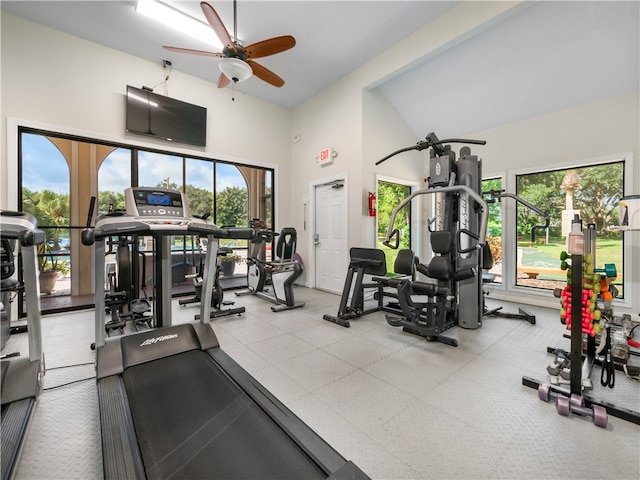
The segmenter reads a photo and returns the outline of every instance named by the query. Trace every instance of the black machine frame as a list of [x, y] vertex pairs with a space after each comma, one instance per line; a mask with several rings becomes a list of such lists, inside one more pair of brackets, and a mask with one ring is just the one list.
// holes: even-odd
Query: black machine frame
[[[365, 283], [365, 275], [372, 275], [383, 276], [387, 274], [384, 250], [376, 249], [353, 247], [350, 250], [350, 261], [337, 314], [333, 315], [325, 314], [323, 319], [345, 327], [350, 327], [350, 320], [378, 311], [382, 309], [381, 282]], [[364, 309], [364, 288], [373, 288], [377, 290], [378, 304], [374, 307]], [[349, 303], [349, 297], [353, 286], [353, 292]]]
[[[295, 302], [294, 283], [304, 272], [303, 265], [294, 258], [297, 242], [297, 233], [294, 227], [284, 227], [280, 233], [264, 228], [264, 224], [259, 219], [255, 219], [251, 222], [254, 228], [254, 235], [250, 242], [252, 246], [249, 258], [247, 258], [247, 280], [248, 288], [242, 291], [235, 292], [235, 296], [254, 295], [275, 305], [271, 307], [272, 312], [277, 312], [304, 307], [305, 302]], [[264, 245], [271, 243], [276, 236], [280, 237], [276, 243], [276, 254], [279, 258], [268, 261], [261, 259]], [[266, 285], [270, 281], [272, 292]]]
[[[483, 196], [490, 195], [489, 201], [494, 202], [505, 197], [513, 198], [545, 218], [545, 225], [536, 227], [531, 231], [534, 238], [536, 229], [547, 228], [550, 216], [517, 196], [501, 191], [482, 192], [482, 160], [476, 155], [472, 155], [469, 145], [461, 147], [458, 158], [448, 143], [458, 143], [484, 145], [486, 141], [456, 138], [441, 140], [432, 132], [415, 145], [398, 150], [377, 161], [377, 165], [400, 153], [411, 150], [430, 149], [428, 186], [415, 192], [400, 203], [393, 211], [384, 244], [392, 248], [398, 248], [400, 232], [394, 228], [395, 218], [402, 208], [419, 195], [433, 195], [435, 215], [429, 222], [428, 228], [434, 256], [428, 265], [418, 263], [417, 270], [429, 278], [429, 282], [406, 280], [397, 284], [398, 298], [402, 317], [387, 315], [387, 322], [393, 326], [402, 326], [405, 331], [423, 336], [432, 341], [440, 341], [456, 347], [458, 342], [441, 334], [452, 327], [457, 326], [468, 329], [480, 328], [484, 316], [498, 316], [525, 320], [535, 325], [535, 316], [521, 308], [518, 314], [501, 312], [501, 307], [489, 310], [484, 307], [483, 272], [486, 262], [490, 260], [490, 251], [486, 242], [486, 233], [488, 218], [488, 203]], [[427, 296], [427, 301], [414, 301], [415, 296]]]
[[[223, 247], [219, 247], [215, 267], [211, 305], [210, 318], [217, 318], [230, 315], [242, 315], [246, 310], [244, 306], [238, 307], [230, 307], [234, 302], [224, 301], [224, 292], [219, 278], [222, 269], [221, 262], [225, 256], [233, 252], [232, 248]], [[184, 306], [200, 302], [202, 297], [202, 287], [204, 271], [204, 263], [202, 259], [203, 249], [207, 248], [203, 244], [203, 239], [199, 239], [200, 260], [196, 273], [186, 278], [193, 278], [194, 288], [194, 295], [191, 297], [179, 299], [179, 305]], [[199, 319], [199, 315], [195, 315], [195, 320]]]
[[[480, 193], [481, 161], [467, 146], [461, 148], [459, 160], [447, 143], [485, 144], [485, 141], [459, 139], [439, 140], [434, 133], [430, 133], [424, 142], [396, 151], [375, 163], [380, 164], [395, 155], [404, 151], [430, 149], [430, 173], [428, 187], [414, 192], [393, 209], [384, 245], [398, 249], [400, 232], [394, 228], [395, 219], [401, 210], [416, 197], [423, 195], [434, 195], [436, 214], [428, 226], [432, 239], [432, 248], [437, 255], [432, 260], [435, 265], [418, 265], [417, 270], [437, 282], [418, 282], [407, 280], [398, 284], [398, 299], [403, 316], [386, 315], [387, 321], [391, 326], [401, 326], [405, 331], [423, 336], [430, 341], [439, 341], [452, 346], [458, 345], [456, 340], [442, 335], [443, 332], [455, 326], [471, 329], [479, 328], [482, 323], [482, 310], [478, 309], [482, 296], [481, 268], [482, 262], [482, 249], [485, 243], [489, 208]], [[416, 302], [411, 299], [416, 295], [426, 295], [429, 299], [425, 302]], [[440, 232], [451, 232], [445, 239]]]

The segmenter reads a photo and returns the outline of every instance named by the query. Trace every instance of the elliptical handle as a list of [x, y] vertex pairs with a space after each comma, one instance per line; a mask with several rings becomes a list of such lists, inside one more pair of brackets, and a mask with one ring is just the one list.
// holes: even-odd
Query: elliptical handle
[[96, 202], [96, 197], [92, 196], [90, 200], [90, 202], [87, 219], [86, 227], [88, 228], [91, 226], [91, 222], [92, 220]]
[[87, 221], [86, 226], [81, 233], [81, 240], [82, 244], [86, 246], [90, 246], [95, 243], [95, 239], [94, 230], [92, 226], [91, 228], [91, 223], [95, 207], [96, 201], [96, 197], [92, 196], [90, 200], [90, 204], [88, 212]]

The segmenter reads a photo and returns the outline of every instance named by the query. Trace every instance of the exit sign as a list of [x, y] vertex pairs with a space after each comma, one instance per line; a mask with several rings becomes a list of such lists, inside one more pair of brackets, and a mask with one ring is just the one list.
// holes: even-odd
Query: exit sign
[[329, 163], [333, 162], [333, 149], [329, 148], [321, 150], [317, 158], [318, 160], [318, 164], [321, 165], [329, 164]]

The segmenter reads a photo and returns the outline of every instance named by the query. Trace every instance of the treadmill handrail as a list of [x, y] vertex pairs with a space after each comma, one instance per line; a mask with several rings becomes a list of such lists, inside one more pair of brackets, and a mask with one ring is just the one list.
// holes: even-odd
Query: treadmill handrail
[[141, 234], [174, 234], [176, 235], [187, 234], [212, 235], [217, 238], [231, 238], [230, 229], [225, 229], [219, 228], [211, 222], [196, 218], [190, 219], [181, 218], [149, 217], [131, 217], [123, 215], [119, 216], [109, 216], [98, 219], [94, 230], [94, 234], [95, 238], [103, 238], [111, 236]]

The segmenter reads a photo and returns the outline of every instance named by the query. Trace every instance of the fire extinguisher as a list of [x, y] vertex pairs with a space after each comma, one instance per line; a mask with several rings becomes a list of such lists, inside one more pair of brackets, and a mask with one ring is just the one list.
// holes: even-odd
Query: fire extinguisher
[[368, 198], [369, 216], [374, 217], [376, 216], [376, 196], [374, 193], [370, 192], [369, 191]]

